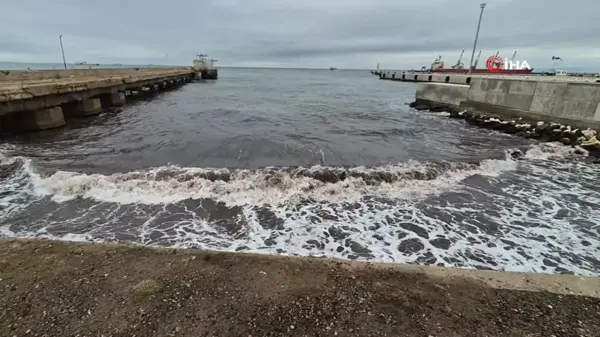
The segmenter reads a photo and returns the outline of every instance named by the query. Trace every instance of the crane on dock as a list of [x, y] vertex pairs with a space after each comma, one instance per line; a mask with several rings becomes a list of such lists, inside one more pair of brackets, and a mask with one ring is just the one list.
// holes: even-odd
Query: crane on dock
[[464, 53], [465, 50], [463, 49], [458, 60], [456, 64], [451, 66], [452, 69], [464, 69], [464, 63], [463, 65], [462, 60]]

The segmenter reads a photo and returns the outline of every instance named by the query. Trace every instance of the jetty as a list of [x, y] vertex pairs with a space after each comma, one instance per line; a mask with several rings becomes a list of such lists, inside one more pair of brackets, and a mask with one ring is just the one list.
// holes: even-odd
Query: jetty
[[451, 117], [465, 119], [472, 124], [500, 131], [548, 141], [559, 141], [567, 145], [580, 146], [597, 154], [600, 150], [600, 142], [597, 138], [597, 132], [600, 128], [600, 79], [592, 77], [492, 75], [455, 75], [403, 72], [386, 72], [379, 78], [393, 81], [414, 82], [418, 83], [414, 101], [410, 106], [419, 110], [444, 111], [449, 112]]
[[173, 68], [128, 68], [94, 69], [44, 70], [35, 71], [25, 70], [0, 71], [0, 132], [17, 132], [49, 129], [64, 126], [67, 118], [94, 116], [111, 107], [124, 105], [128, 100], [137, 96], [147, 96], [161, 91], [175, 88], [192, 81], [199, 75], [193, 67], [175, 67]]

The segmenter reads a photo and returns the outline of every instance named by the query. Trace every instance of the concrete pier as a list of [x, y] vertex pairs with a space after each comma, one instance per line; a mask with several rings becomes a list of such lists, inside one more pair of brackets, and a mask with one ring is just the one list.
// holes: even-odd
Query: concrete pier
[[118, 92], [114, 93], [108, 94], [100, 96], [102, 106], [105, 107], [114, 106], [116, 107], [124, 105], [126, 102], [126, 92]]
[[474, 124], [510, 133], [518, 133], [528, 137], [561, 142], [567, 145], [580, 145], [589, 150], [600, 151], [600, 142], [596, 137], [596, 130], [600, 129], [600, 83], [582, 80], [570, 81], [566, 78], [558, 79], [548, 79], [543, 77], [522, 79], [518, 77], [472, 77], [469, 85], [444, 83], [421, 83], [416, 91], [415, 101], [410, 105], [420, 110], [449, 111], [452, 117], [467, 119]]
[[127, 96], [135, 96], [142, 92], [149, 94], [168, 89], [175, 88], [182, 84], [191, 82], [197, 75], [195, 69], [182, 67], [180, 68], [137, 68], [25, 71], [0, 71], [0, 132], [12, 132], [40, 130], [59, 127], [65, 124], [65, 117], [83, 117], [97, 115], [107, 108], [124, 105], [127, 101]]
[[594, 77], [559, 76], [516, 75], [486, 74], [473, 74], [469, 75], [461, 74], [437, 73], [402, 71], [386, 71], [379, 75], [380, 79], [384, 80], [406, 82], [425, 82], [440, 83], [463, 84], [470, 84], [472, 79], [478, 78], [481, 79], [496, 79], [500, 78], [504, 79], [541, 81], [546, 82], [557, 82], [596, 83], [600, 83], [600, 78]]
[[92, 98], [88, 99], [85, 99], [81, 101], [75, 106], [74, 115], [79, 116], [92, 116], [100, 114], [102, 111], [102, 107], [101, 102], [99, 98]]

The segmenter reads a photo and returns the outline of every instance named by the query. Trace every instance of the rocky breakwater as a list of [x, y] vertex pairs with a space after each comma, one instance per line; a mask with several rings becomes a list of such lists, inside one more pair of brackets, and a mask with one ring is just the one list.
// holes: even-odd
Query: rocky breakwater
[[471, 109], [464, 109], [456, 106], [426, 101], [418, 100], [409, 104], [409, 106], [417, 110], [426, 110], [432, 112], [447, 112], [449, 118], [463, 119], [470, 124], [489, 129], [546, 142], [560, 142], [567, 146], [580, 147], [588, 151], [591, 156], [600, 157], [600, 143], [597, 131], [589, 128], [584, 130], [572, 127], [564, 124], [540, 121], [526, 120], [522, 118], [508, 119]]

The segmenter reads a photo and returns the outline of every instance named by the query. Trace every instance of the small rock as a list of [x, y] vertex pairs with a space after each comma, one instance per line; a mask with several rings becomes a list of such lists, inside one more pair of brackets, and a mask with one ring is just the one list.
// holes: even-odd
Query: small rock
[[140, 282], [136, 284], [133, 288], [133, 290], [136, 296], [145, 297], [143, 298], [149, 297], [159, 292], [162, 288], [160, 284], [156, 281], [151, 279], [147, 279]]

